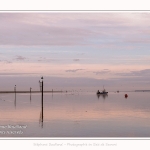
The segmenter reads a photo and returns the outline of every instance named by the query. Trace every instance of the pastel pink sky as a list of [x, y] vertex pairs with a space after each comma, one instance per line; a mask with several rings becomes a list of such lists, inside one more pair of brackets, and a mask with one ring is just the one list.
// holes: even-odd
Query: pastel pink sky
[[[112, 42], [116, 40], [116, 38], [120, 38], [121, 41], [126, 42], [138, 42], [145, 43], [149, 41], [149, 39], [145, 37], [150, 35], [149, 29], [150, 19], [150, 13], [132, 13], [126, 12], [128, 13], [119, 12], [115, 13], [111, 12], [105, 13], [102, 12], [100, 13], [50, 13], [52, 12], [46, 13], [36, 13], [1, 13], [0, 16], [1, 23], [0, 26], [0, 32], [2, 36], [0, 38], [0, 44], [3, 45], [63, 45], [92, 45], [94, 41], [89, 40], [95, 39], [99, 37], [104, 37], [100, 39], [102, 41], [108, 39]], [[109, 39], [112, 35], [113, 38]], [[101, 43], [97, 44], [101, 46]]]
[[[6, 80], [19, 76], [27, 77], [26, 76], [36, 77], [45, 76], [65, 79], [63, 78], [71, 79], [76, 81], [81, 78], [87, 79], [91, 79], [99, 81], [105, 80], [109, 85], [109, 81], [114, 82], [116, 79], [122, 83], [126, 84], [130, 80], [134, 80], [135, 83], [141, 82], [143, 87], [144, 87], [145, 82], [149, 80], [150, 70], [150, 52], [149, 48], [150, 44], [150, 32], [149, 28], [150, 24], [150, 12], [84, 12], [82, 13], [78, 12], [74, 13], [38, 12], [32, 13], [31, 11], [26, 13], [0, 13], [0, 59], [0, 75]], [[149, 86], [145, 87], [149, 89]]]

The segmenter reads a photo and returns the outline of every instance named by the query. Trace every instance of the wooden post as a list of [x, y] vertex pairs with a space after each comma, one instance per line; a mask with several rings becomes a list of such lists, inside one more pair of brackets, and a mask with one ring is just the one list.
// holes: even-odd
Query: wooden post
[[42, 123], [43, 121], [43, 79], [42, 81]]
[[15, 94], [15, 109], [16, 107], [16, 84], [14, 88]]
[[31, 90], [32, 88], [30, 86], [30, 104], [31, 102]]
[[41, 93], [41, 112], [40, 119], [42, 129], [43, 127], [43, 77], [41, 77], [42, 81], [39, 80], [40, 89]]

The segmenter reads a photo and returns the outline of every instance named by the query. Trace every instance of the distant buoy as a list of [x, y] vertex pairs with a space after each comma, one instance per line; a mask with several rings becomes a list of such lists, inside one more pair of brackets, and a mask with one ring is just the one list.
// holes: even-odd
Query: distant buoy
[[129, 97], [127, 96], [129, 95], [125, 94], [125, 98]]

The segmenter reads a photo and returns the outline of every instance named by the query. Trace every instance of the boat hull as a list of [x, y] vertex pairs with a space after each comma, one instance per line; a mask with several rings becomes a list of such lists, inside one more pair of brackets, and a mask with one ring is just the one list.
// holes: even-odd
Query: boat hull
[[108, 94], [108, 92], [97, 92], [97, 95], [106, 94]]

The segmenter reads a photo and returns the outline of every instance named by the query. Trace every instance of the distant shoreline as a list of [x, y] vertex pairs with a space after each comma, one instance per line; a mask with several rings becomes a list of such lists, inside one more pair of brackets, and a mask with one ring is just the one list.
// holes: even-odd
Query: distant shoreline
[[[0, 93], [41, 93], [41, 91], [30, 91], [32, 92], [28, 91], [0, 91]], [[66, 92], [68, 91], [43, 91], [43, 93], [59, 93]]]
[[150, 92], [150, 90], [135, 90], [135, 92]]
[[[0, 91], [0, 94], [5, 93], [41, 93], [41, 91], [30, 91], [32, 92], [28, 91]], [[66, 93], [70, 91], [68, 91], [64, 90], [66, 91], [43, 91], [43, 93]], [[118, 91], [121, 92], [150, 92], [150, 90], [135, 90], [133, 91]], [[111, 92], [117, 92], [115, 91], [108, 91]], [[85, 92], [87, 91], [83, 91], [81, 92]], [[92, 90], [92, 92], [93, 92], [93, 91]]]

